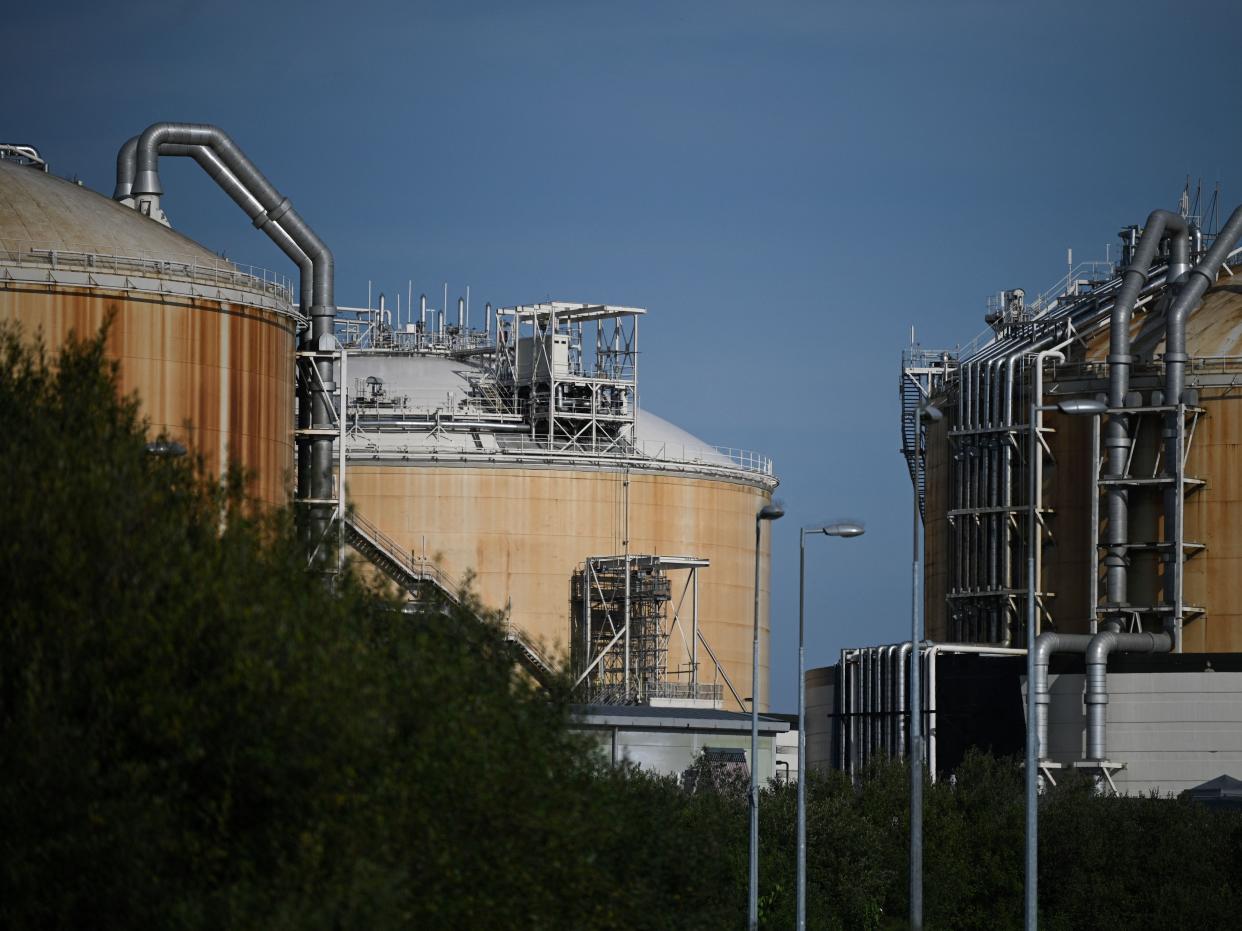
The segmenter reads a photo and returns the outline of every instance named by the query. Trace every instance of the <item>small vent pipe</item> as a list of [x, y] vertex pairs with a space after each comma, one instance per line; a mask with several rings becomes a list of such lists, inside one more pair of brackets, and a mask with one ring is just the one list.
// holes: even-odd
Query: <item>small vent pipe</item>
[[[312, 325], [301, 346], [305, 350], [328, 352], [335, 348], [334, 258], [328, 247], [224, 131], [209, 124], [160, 122], [150, 125], [137, 139], [135, 169], [127, 191], [123, 183], [128, 172], [126, 145], [118, 156], [118, 186], [113, 196], [123, 201], [130, 197], [143, 212], [158, 218], [162, 189], [157, 168], [162, 146], [172, 144], [210, 149], [228, 174], [212, 175], [231, 195], [230, 178], [263, 208], [252, 220], [261, 230], [275, 223], [309, 259], [312, 285], [309, 294], [312, 304], [304, 309]], [[311, 502], [308, 524], [312, 548], [326, 535], [332, 518], [331, 508], [323, 503], [334, 499], [333, 458], [333, 421], [334, 361], [329, 356], [314, 358], [315, 378], [299, 380], [299, 425], [324, 432], [298, 439], [298, 499]], [[268, 231], [279, 244], [278, 234]]]

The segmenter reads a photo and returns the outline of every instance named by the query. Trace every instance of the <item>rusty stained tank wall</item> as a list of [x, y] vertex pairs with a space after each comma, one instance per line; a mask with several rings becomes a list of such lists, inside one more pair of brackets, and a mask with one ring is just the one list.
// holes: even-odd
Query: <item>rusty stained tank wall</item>
[[284, 504], [289, 500], [293, 462], [294, 323], [288, 318], [265, 310], [198, 299], [191, 300], [113, 292], [23, 286], [0, 281], [0, 322], [16, 322], [28, 338], [38, 334], [53, 353], [74, 333], [81, 338], [93, 336], [113, 314], [107, 345], [109, 355], [119, 362], [120, 388], [123, 393], [137, 392], [152, 434], [165, 433], [203, 456], [208, 468], [216, 473], [234, 461], [255, 475], [251, 491], [267, 503]]
[[[120, 390], [137, 393], [152, 430], [183, 441], [215, 472], [234, 459], [257, 476], [253, 491], [269, 503], [287, 503], [293, 462], [294, 323], [286, 314], [213, 300], [174, 296], [148, 284], [143, 288], [125, 286], [125, 274], [172, 280], [161, 270], [164, 263], [183, 263], [229, 272], [234, 266], [193, 240], [83, 186], [7, 160], [0, 160], [0, 266], [0, 322], [17, 322], [30, 339], [39, 333], [54, 353], [72, 332], [84, 339], [96, 334], [110, 314], [115, 314], [108, 342], [109, 354], [120, 363]], [[58, 284], [46, 256], [57, 249], [71, 256], [98, 258], [92, 273], [114, 272], [113, 259], [126, 263], [106, 286], [64, 276]], [[247, 297], [251, 285], [229, 278], [237, 300]], [[255, 307], [277, 307], [281, 302], [270, 294]], [[42, 254], [34, 279], [29, 264]], [[189, 290], [170, 286], [169, 291], [188, 296]]]
[[[712, 565], [699, 573], [700, 625], [741, 697], [751, 695], [751, 646], [753, 626], [755, 513], [771, 498], [767, 490], [748, 483], [654, 471], [590, 469], [444, 466], [435, 464], [381, 465], [353, 462], [348, 475], [349, 499], [360, 514], [413, 553], [434, 559], [446, 572], [458, 577], [474, 571], [476, 592], [488, 608], [511, 607], [512, 623], [560, 655], [566, 654], [570, 630], [570, 578], [586, 557], [622, 554], [628, 525], [630, 553], [707, 557]], [[769, 533], [765, 529], [761, 551], [761, 649], [760, 708], [766, 707], [768, 691], [768, 623]], [[738, 707], [704, 650], [700, 649], [700, 682], [722, 684], [727, 709]], [[681, 639], [675, 632], [670, 641], [669, 670], [688, 660]], [[691, 596], [687, 594], [681, 613], [688, 641]], [[672, 571], [675, 604], [687, 574]]]

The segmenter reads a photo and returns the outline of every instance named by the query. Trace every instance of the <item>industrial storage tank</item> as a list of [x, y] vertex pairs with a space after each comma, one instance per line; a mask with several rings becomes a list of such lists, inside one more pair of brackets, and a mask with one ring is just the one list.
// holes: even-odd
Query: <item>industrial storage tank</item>
[[[636, 405], [639, 309], [573, 302], [551, 302], [486, 311], [484, 328], [471, 330], [463, 305], [454, 324], [424, 301], [404, 324], [387, 309], [340, 310], [337, 333], [346, 349], [347, 493], [354, 510], [354, 542], [406, 561], [410, 572], [435, 575], [450, 589], [469, 574], [482, 605], [505, 612], [515, 640], [533, 650], [569, 658], [595, 701], [700, 702], [741, 709], [751, 693], [751, 650], [755, 588], [756, 516], [777, 486], [770, 460], [757, 454], [714, 447]], [[759, 551], [762, 654], [760, 705], [766, 704], [769, 536], [765, 531]]]
[[[1031, 500], [1028, 446], [1031, 401], [1049, 409], [1065, 399], [1108, 401], [1112, 305], [1124, 277], [1120, 269], [1078, 278], [1071, 293], [1056, 287], [1043, 308], [1016, 307], [1008, 291], [1012, 324], [977, 349], [959, 354], [921, 352], [905, 364], [907, 380], [922, 376], [945, 418], [925, 425], [926, 622], [929, 640], [1024, 646], [1031, 506], [1036, 509], [1036, 631], [1090, 634], [1111, 619], [1132, 630], [1180, 629], [1175, 652], [1242, 652], [1242, 535], [1242, 491], [1236, 470], [1242, 437], [1242, 292], [1236, 276], [1242, 254], [1233, 251], [1184, 323], [1185, 367], [1180, 478], [1168, 455], [1175, 416], [1166, 402], [1167, 309], [1177, 291], [1165, 286], [1167, 256], [1151, 269], [1130, 320], [1125, 475], [1113, 475], [1108, 467], [1108, 410], [1098, 418], [1046, 410], [1035, 415], [1044, 450], [1035, 458], [1037, 498]], [[1121, 489], [1126, 497], [1124, 540], [1109, 547], [1109, 497]], [[1109, 603], [1108, 574], [1111, 552], [1124, 553], [1125, 601]], [[1174, 497], [1181, 498], [1180, 547], [1176, 543]], [[1045, 334], [1044, 358], [1036, 361], [1037, 334]], [[1005, 360], [1013, 357], [1012, 385]], [[1180, 497], [1170, 493], [1180, 480]]]
[[1102, 791], [1165, 792], [1197, 784], [1242, 761], [1242, 611], [1239, 604], [1242, 399], [1242, 206], [1218, 229], [1200, 229], [1184, 196], [1180, 212], [1155, 210], [1143, 225], [1122, 229], [1122, 262], [1080, 265], [1042, 295], [1005, 290], [989, 302], [986, 333], [964, 347], [943, 351], [911, 346], [901, 361], [903, 449], [923, 516], [926, 641], [919, 645], [882, 645], [843, 650], [835, 675], [832, 764], [856, 772], [873, 756], [910, 753], [905, 730], [913, 704], [908, 691], [914, 661], [921, 671], [921, 726], [931, 773], [951, 768], [969, 745], [1011, 754], [1030, 739], [1041, 779], [1054, 781], [1068, 768], [1090, 773]]
[[121, 392], [136, 392], [153, 434], [164, 434], [203, 457], [206, 467], [217, 474], [234, 462], [254, 476], [251, 491], [267, 503], [287, 504], [294, 464], [294, 343], [299, 319], [289, 282], [267, 271], [235, 265], [162, 224], [77, 184], [53, 176], [33, 148], [6, 146], [0, 161], [0, 322], [19, 324], [26, 338], [40, 338], [53, 353], [73, 334], [88, 339], [109, 321], [107, 353], [118, 362]]

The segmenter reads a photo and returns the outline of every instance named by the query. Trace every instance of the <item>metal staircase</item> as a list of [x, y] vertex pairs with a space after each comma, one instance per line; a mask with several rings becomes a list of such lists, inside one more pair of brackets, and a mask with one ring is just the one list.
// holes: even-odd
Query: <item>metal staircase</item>
[[[351, 547], [411, 596], [412, 604], [419, 607], [440, 606], [466, 607], [460, 597], [460, 586], [434, 563], [408, 555], [397, 543], [359, 515], [350, 513], [344, 519], [345, 539]], [[504, 638], [518, 662], [542, 685], [547, 686], [556, 678], [556, 668], [531, 640], [509, 622], [505, 627]]]
[[942, 386], [946, 377], [957, 368], [957, 356], [955, 352], [921, 349], [914, 344], [902, 354], [902, 371], [899, 390], [901, 405], [902, 451], [913, 483], [917, 474], [917, 492], [920, 513], [924, 512], [926, 487], [925, 448], [918, 420], [918, 406]]

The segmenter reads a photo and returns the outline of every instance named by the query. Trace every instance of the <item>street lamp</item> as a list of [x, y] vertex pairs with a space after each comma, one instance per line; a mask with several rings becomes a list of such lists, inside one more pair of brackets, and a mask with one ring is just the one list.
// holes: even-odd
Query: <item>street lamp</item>
[[752, 652], [751, 715], [751, 747], [749, 805], [750, 821], [748, 926], [751, 931], [758, 931], [758, 805], [759, 794], [758, 779], [758, 730], [759, 660], [760, 552], [761, 530], [763, 522], [776, 520], [784, 516], [784, 508], [776, 502], [765, 505], [756, 515], [755, 526], [755, 561], [754, 618]]
[[1036, 602], [1039, 581], [1036, 577], [1036, 555], [1040, 541], [1037, 507], [1040, 473], [1037, 463], [1040, 456], [1040, 427], [1036, 419], [1041, 412], [1056, 411], [1069, 415], [1098, 416], [1108, 411], [1107, 404], [1095, 399], [1067, 399], [1052, 405], [1042, 405], [1042, 363], [1045, 356], [1065, 357], [1054, 350], [1037, 356], [1029, 420], [1028, 474], [1027, 616], [1027, 702], [1025, 778], [1026, 824], [1024, 928], [1028, 931], [1037, 929], [1038, 809], [1038, 736], [1034, 718], [1033, 687], [1035, 676], [1035, 652]]
[[156, 457], [181, 457], [187, 455], [187, 448], [179, 442], [162, 439], [144, 444], [144, 453]]
[[920, 623], [920, 525], [921, 519], [919, 489], [922, 462], [923, 430], [925, 422], [939, 422], [944, 416], [939, 408], [925, 399], [918, 404], [916, 411], [913, 483], [912, 600], [910, 668], [910, 878], [910, 924], [913, 931], [921, 931], [923, 920], [923, 856], [922, 820], [923, 750], [921, 721], [920, 646], [923, 638]]
[[798, 703], [798, 757], [799, 767], [797, 792], [797, 931], [805, 931], [806, 923], [805, 897], [806, 889], [806, 806], [805, 791], [806, 775], [805, 662], [804, 645], [805, 559], [805, 540], [808, 533], [845, 538], [857, 537], [865, 532], [862, 522], [839, 521], [822, 527], [802, 528], [800, 536], [799, 591]]

